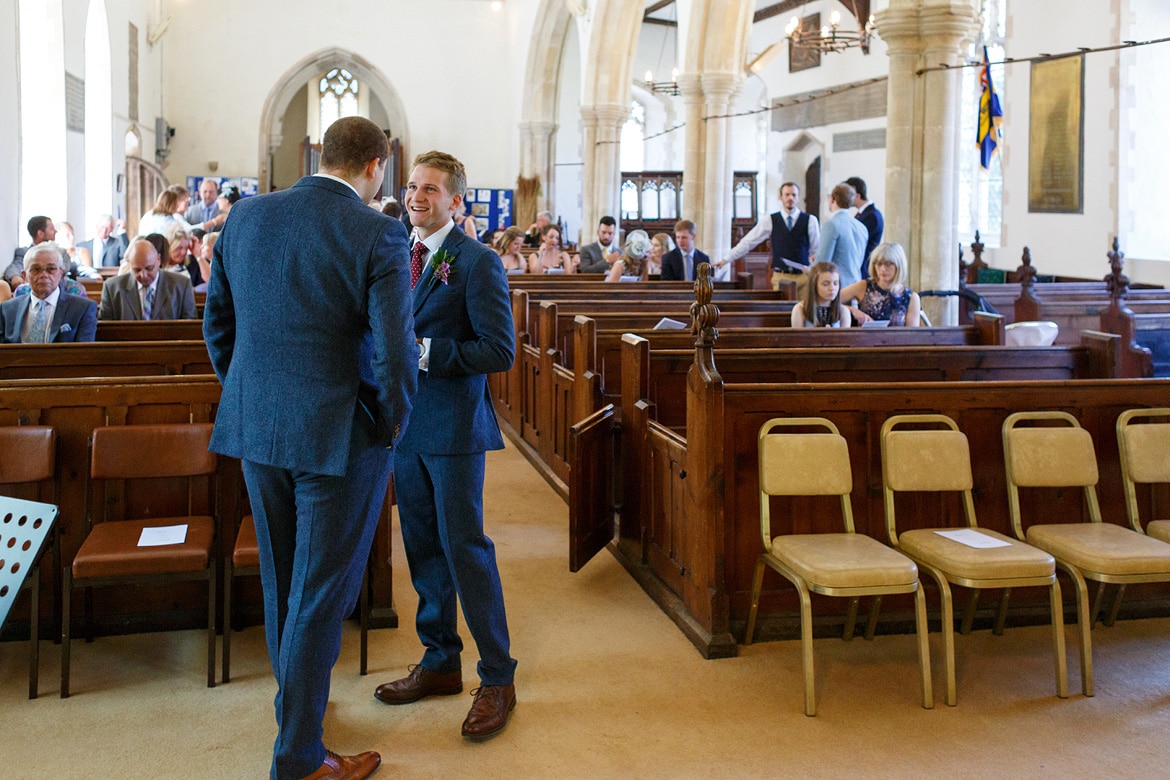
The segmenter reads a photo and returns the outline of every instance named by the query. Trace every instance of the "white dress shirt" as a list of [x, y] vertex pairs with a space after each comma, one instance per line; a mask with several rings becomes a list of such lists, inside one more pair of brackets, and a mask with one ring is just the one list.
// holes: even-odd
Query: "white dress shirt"
[[[440, 248], [455, 225], [453, 220], [449, 220], [446, 225], [425, 239], [419, 239], [416, 232], [412, 234], [411, 249], [420, 240], [427, 251], [423, 257], [424, 271], [431, 255]], [[430, 337], [423, 337], [421, 345], [421, 353], [419, 359], [419, 369], [426, 371], [429, 367], [429, 356], [431, 341]], [[419, 284], [424, 283], [420, 280]]]
[[[772, 227], [772, 215], [768, 214], [762, 217], [757, 223], [732, 249], [723, 259], [730, 261], [734, 261], [744, 256], [761, 243], [771, 237]], [[815, 255], [820, 239], [820, 227], [816, 216], [808, 214], [808, 234], [810, 258]], [[786, 221], [790, 216], [795, 221], [802, 212], [798, 209], [788, 212], [781, 208], [778, 212]]]
[[[60, 293], [60, 286], [53, 288], [52, 292], [45, 300], [45, 330], [41, 342], [48, 343], [48, 334], [51, 329], [51, 325]], [[36, 315], [36, 309], [41, 300], [30, 292], [29, 306], [21, 333], [21, 343], [29, 343], [29, 335], [33, 321]]]

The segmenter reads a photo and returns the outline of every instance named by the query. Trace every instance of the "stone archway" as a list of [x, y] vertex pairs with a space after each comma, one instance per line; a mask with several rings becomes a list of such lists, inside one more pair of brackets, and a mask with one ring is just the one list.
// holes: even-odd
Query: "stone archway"
[[354, 53], [337, 47], [329, 47], [309, 55], [295, 64], [282, 75], [267, 96], [262, 111], [260, 124], [258, 177], [260, 192], [269, 192], [271, 177], [271, 156], [282, 143], [282, 125], [284, 114], [293, 98], [309, 79], [333, 67], [344, 67], [366, 84], [385, 109], [394, 136], [403, 140], [403, 158], [408, 160], [409, 128], [405, 110], [397, 92], [380, 70]]

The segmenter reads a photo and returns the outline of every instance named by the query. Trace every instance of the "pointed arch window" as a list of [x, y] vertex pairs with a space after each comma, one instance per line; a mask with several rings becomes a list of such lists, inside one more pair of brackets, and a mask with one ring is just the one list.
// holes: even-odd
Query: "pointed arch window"
[[[958, 225], [960, 242], [964, 244], [973, 241], [976, 229], [980, 232], [981, 240], [987, 247], [1000, 247], [1002, 231], [1003, 179], [1000, 153], [995, 155], [988, 170], [981, 168], [975, 135], [979, 108], [980, 82], [980, 68], [966, 68], [962, 70], [960, 124], [963, 134], [959, 157]], [[982, 60], [985, 45], [991, 62], [1002, 62], [1005, 54], [1007, 0], [981, 0], [981, 32], [968, 53], [971, 59]], [[992, 79], [1002, 104], [1005, 100], [1003, 64], [991, 66]]]
[[338, 119], [359, 114], [359, 82], [346, 68], [333, 68], [319, 80], [318, 88], [319, 100], [320, 133], [322, 137], [331, 124]]

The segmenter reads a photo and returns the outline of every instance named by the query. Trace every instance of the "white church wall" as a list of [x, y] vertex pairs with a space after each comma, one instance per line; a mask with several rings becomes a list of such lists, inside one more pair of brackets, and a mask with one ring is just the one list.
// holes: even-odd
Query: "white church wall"
[[[595, 240], [595, 232], [582, 226], [583, 200], [582, 133], [580, 116], [581, 94], [581, 56], [580, 41], [576, 24], [570, 24], [561, 56], [558, 99], [556, 113], [558, 126], [555, 135], [555, 181], [552, 201], [556, 215], [567, 223], [565, 240], [588, 243]], [[529, 225], [519, 225], [526, 230]]]
[[[1007, 66], [1002, 101], [1004, 116], [1004, 189], [1002, 249], [988, 253], [991, 265], [1009, 270], [1018, 267], [1023, 247], [1029, 246], [1034, 264], [1040, 272], [1099, 279], [1108, 272], [1106, 253], [1118, 228], [1118, 110], [1117, 99], [1118, 59], [1116, 53], [1096, 53], [1084, 57], [1083, 146], [1083, 214], [1029, 213], [1029, 139], [1031, 68], [1027, 63]], [[1118, 14], [1114, 3], [1078, 2], [1076, 12], [1053, 14], [1045, 3], [1009, 3], [1006, 50], [1009, 57], [1026, 57], [1045, 52], [1058, 53], [1081, 47], [1109, 46], [1119, 42]]]
[[[207, 160], [219, 160], [219, 175], [256, 175], [261, 112], [266, 99], [288, 68], [312, 53], [331, 46], [347, 49], [379, 70], [398, 93], [409, 121], [408, 155], [434, 148], [451, 152], [467, 165], [470, 180], [478, 186], [514, 187], [518, 156], [516, 126], [519, 119], [519, 99], [508, 90], [512, 78], [507, 14], [493, 12], [487, 2], [395, 0], [374, 4], [350, 0], [322, 6], [266, 0], [242, 3], [225, 0], [204, 0], [199, 3], [171, 4], [173, 34], [164, 41], [166, 52], [164, 109], [176, 130], [168, 174], [173, 180], [188, 174], [205, 174]], [[223, 77], [207, 89], [207, 68]]]
[[[88, 236], [89, 228], [86, 224], [85, 153], [85, 133], [67, 128], [65, 136], [66, 144], [66, 174], [70, 185], [67, 190], [67, 213], [56, 218], [71, 223], [76, 233], [76, 241]], [[62, 0], [64, 32], [64, 66], [66, 74], [86, 81], [84, 48], [88, 5], [88, 0]]]
[[0, 122], [0, 148], [10, 151], [0, 156], [0, 270], [7, 267], [17, 246], [23, 243], [24, 228], [19, 224], [19, 202], [21, 181], [20, 160], [20, 122], [16, 120], [16, 108], [19, 103], [18, 54], [18, 39], [16, 2], [0, 3], [0, 104], [11, 108], [6, 121]]

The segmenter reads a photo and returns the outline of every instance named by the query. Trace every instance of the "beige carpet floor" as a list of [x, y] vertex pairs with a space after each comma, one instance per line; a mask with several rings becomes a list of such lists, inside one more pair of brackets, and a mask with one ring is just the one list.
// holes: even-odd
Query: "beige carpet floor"
[[[466, 695], [433, 699], [402, 707], [386, 707], [371, 697], [376, 684], [397, 677], [422, 654], [411, 623], [415, 604], [399, 543], [396, 548], [395, 593], [403, 627], [371, 633], [371, 675], [357, 675], [358, 631], [348, 624], [325, 727], [327, 744], [344, 753], [376, 748], [384, 758], [378, 778], [486, 777], [490, 778], [907, 777], [985, 778], [990, 777], [1157, 777], [1170, 768], [1170, 620], [1128, 621], [1094, 631], [1097, 697], [1056, 699], [1046, 627], [1009, 629], [1001, 638], [984, 631], [958, 638], [959, 705], [951, 709], [942, 702], [941, 642], [933, 633], [936, 707], [921, 709], [913, 638], [906, 636], [817, 641], [819, 716], [807, 719], [802, 712], [799, 642], [754, 644], [732, 660], [705, 661], [607, 553], [574, 576], [567, 571], [567, 508], [512, 447], [488, 457], [487, 529], [497, 545], [518, 668], [518, 706], [507, 730], [489, 743], [470, 744], [458, 735], [470, 698]], [[235, 635], [232, 683], [208, 690], [203, 683], [203, 633], [196, 631], [108, 638], [75, 645], [72, 699], [57, 698], [57, 647], [42, 644], [42, 698], [27, 701], [25, 644], [0, 644], [0, 778], [260, 778], [266, 776], [274, 730], [271, 703], [274, 690], [259, 627]], [[467, 690], [474, 686], [475, 645], [469, 641], [463, 667]], [[1075, 639], [1069, 628], [1070, 690], [1079, 691]]]

